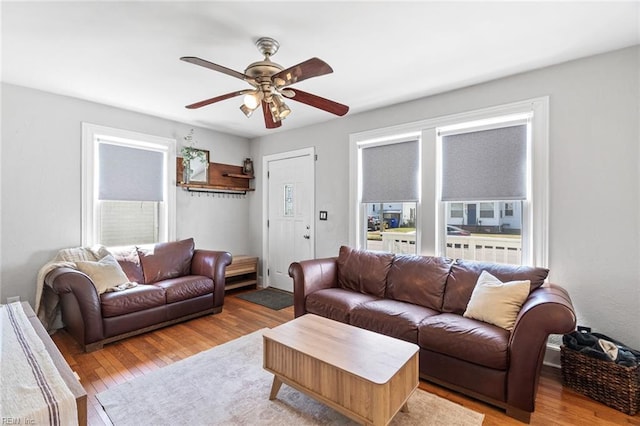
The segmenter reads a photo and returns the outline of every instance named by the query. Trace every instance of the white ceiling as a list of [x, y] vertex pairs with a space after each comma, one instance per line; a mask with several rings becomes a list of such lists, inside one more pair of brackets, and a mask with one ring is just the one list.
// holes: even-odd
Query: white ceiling
[[248, 137], [252, 137], [339, 118], [295, 101], [287, 101], [293, 112], [278, 130], [265, 130], [261, 113], [247, 119], [238, 108], [242, 98], [235, 98], [195, 110], [184, 109], [187, 104], [251, 86], [238, 79], [178, 60], [182, 56], [197, 56], [241, 72], [249, 63], [263, 59], [253, 43], [261, 36], [273, 37], [282, 45], [272, 61], [288, 67], [315, 56], [330, 64], [335, 73], [297, 83], [294, 87], [349, 105], [351, 114], [430, 95], [561, 62], [640, 43], [640, 2], [393, 2], [187, 2], [2, 2], [2, 81], [89, 100]]

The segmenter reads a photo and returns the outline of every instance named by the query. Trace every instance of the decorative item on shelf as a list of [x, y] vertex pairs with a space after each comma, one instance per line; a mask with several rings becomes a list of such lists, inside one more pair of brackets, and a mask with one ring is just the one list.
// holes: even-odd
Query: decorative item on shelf
[[183, 176], [182, 183], [188, 184], [193, 182], [208, 183], [209, 151], [200, 149], [194, 147], [195, 143], [196, 143], [193, 138], [194, 133], [194, 129], [191, 129], [188, 135], [184, 137], [185, 143], [181, 150], [183, 167]]
[[254, 175], [253, 162], [250, 158], [246, 158], [243, 163], [243, 171], [242, 169], [243, 174], [248, 175]]

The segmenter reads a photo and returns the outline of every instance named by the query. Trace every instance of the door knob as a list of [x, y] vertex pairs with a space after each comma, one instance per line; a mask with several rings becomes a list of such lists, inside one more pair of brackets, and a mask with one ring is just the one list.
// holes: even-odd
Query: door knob
[[310, 235], [307, 234], [303, 236], [303, 238], [308, 239], [310, 239]]

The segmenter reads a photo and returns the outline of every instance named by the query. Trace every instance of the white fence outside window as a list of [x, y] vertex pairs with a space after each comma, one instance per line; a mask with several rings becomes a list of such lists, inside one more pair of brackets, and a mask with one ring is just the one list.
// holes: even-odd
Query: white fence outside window
[[[446, 239], [446, 256], [455, 259], [462, 259], [509, 264], [521, 264], [521, 238], [498, 237], [477, 235], [467, 236], [453, 236], [449, 235]], [[379, 250], [401, 254], [416, 254], [416, 236], [415, 232], [404, 233], [400, 232], [382, 232], [382, 242], [368, 241], [368, 248], [372, 250]]]
[[486, 236], [475, 236], [447, 236], [446, 243], [446, 256], [452, 258], [510, 264], [521, 264], [521, 238], [490, 237]]
[[416, 233], [415, 232], [382, 232], [382, 251], [384, 251], [401, 254], [416, 254]]

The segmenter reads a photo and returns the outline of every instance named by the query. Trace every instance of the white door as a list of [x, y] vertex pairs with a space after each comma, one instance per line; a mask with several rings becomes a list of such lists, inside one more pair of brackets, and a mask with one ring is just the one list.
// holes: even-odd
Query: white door
[[267, 236], [268, 240], [267, 269], [267, 285], [280, 289], [293, 292], [293, 282], [288, 273], [289, 266], [292, 262], [314, 258], [314, 225], [313, 221], [314, 201], [314, 160], [312, 152], [305, 155], [274, 159], [267, 162], [268, 190], [268, 227]]

